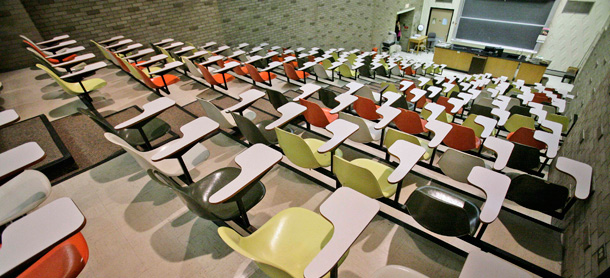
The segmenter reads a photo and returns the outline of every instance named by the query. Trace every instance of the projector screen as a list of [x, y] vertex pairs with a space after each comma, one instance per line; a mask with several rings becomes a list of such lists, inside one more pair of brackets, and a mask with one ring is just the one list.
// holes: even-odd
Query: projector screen
[[465, 0], [459, 20], [455, 40], [465, 40], [480, 43], [484, 45], [488, 44], [497, 45], [504, 47], [517, 48], [529, 50], [534, 50], [536, 45], [536, 40], [541, 31], [548, 19], [556, 0]]

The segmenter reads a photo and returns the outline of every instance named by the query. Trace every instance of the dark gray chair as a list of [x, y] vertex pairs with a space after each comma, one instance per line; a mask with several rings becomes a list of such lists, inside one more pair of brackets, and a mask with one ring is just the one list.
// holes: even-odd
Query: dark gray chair
[[[87, 109], [77, 108], [78, 112], [88, 117], [92, 120], [106, 132], [112, 133], [120, 137], [134, 147], [138, 146], [143, 147], [145, 146], [145, 142], [138, 130], [134, 129], [127, 129], [117, 130], [100, 115]], [[171, 132], [171, 128], [169, 124], [155, 117], [142, 127], [143, 132], [149, 141], [151, 142], [163, 136], [169, 132]]]
[[[266, 90], [269, 100], [272, 105], [276, 110], [280, 107], [289, 102], [289, 101], [285, 95], [277, 91], [273, 90]], [[304, 122], [307, 124], [307, 128], [309, 129], [309, 123], [307, 122], [306, 121], [304, 116], [300, 115], [293, 119], [293, 120], [289, 122], [294, 125], [298, 125], [299, 123]]]
[[536, 148], [525, 145], [518, 143], [512, 142], [514, 143], [514, 147], [510, 157], [507, 163], [507, 167], [527, 172], [532, 172], [530, 171], [537, 170], [540, 166], [540, 151]]
[[493, 108], [492, 107], [475, 104], [473, 104], [470, 109], [468, 114], [472, 114], [479, 115], [491, 118], [494, 118], [494, 116], [491, 112]]
[[275, 144], [278, 142], [276, 134], [274, 130], [269, 131], [265, 129], [266, 126], [273, 122], [273, 120], [265, 120], [255, 124], [249, 119], [238, 114], [232, 113], [234, 119], [237, 126], [242, 134], [248, 141], [250, 145], [261, 143], [266, 145], [270, 145]]
[[511, 115], [516, 114], [522, 115], [524, 116], [531, 117], [531, 113], [529, 112], [530, 108], [531, 107], [521, 106], [513, 106], [507, 111], [509, 111]]
[[433, 51], [435, 45], [437, 40], [437, 37], [435, 32], [430, 32], [431, 33], [428, 33], [427, 43], [427, 47], [428, 53], [431, 49]]
[[455, 236], [474, 235], [480, 223], [479, 217], [480, 211], [478, 207], [469, 201], [452, 193], [436, 187], [428, 186], [424, 186], [416, 189], [409, 197], [405, 205], [409, 213], [414, 219], [418, 223], [429, 230], [438, 234], [448, 236]]
[[557, 210], [565, 207], [569, 197], [569, 189], [563, 186], [552, 183], [549, 183], [544, 180], [527, 174], [509, 173], [508, 175], [511, 179], [511, 183], [506, 196], [507, 199], [511, 200], [524, 207], [546, 213], [551, 213]]
[[340, 103], [334, 99], [337, 95], [336, 93], [330, 90], [326, 89], [322, 89], [318, 91], [318, 92], [320, 99], [325, 106], [332, 109], [333, 108], [337, 107]]
[[202, 218], [214, 221], [221, 220], [225, 221], [230, 220], [236, 220], [240, 218], [240, 212], [237, 203], [239, 199], [243, 204], [246, 212], [260, 202], [263, 198], [266, 192], [264, 184], [257, 180], [244, 189], [238, 194], [225, 202], [218, 204], [211, 204], [208, 199], [218, 191], [237, 177], [242, 169], [231, 167], [226, 167], [215, 171], [202, 179], [186, 186], [182, 186], [175, 181], [156, 170], [150, 168], [147, 172], [152, 179], [160, 184], [168, 187], [176, 193], [191, 212]]
[[359, 75], [360, 76], [362, 76], [372, 78], [371, 70], [370, 68], [370, 64], [365, 63], [358, 69]]

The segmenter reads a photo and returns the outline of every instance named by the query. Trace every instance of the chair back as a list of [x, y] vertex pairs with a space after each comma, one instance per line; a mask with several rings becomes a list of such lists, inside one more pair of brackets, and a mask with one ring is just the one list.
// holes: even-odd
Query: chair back
[[303, 115], [307, 121], [312, 125], [323, 128], [327, 126], [330, 122], [326, 116], [324, 112], [321, 107], [317, 104], [301, 98], [299, 99], [299, 103], [307, 108]]
[[339, 113], [339, 118], [350, 122], [358, 125], [359, 129], [348, 138], [353, 141], [362, 143], [366, 143], [374, 141], [374, 139], [371, 134], [369, 124], [368, 126], [364, 119], [342, 112]]
[[474, 114], [484, 116], [491, 118], [494, 118], [493, 114], [491, 112], [493, 108], [492, 107], [484, 106], [476, 104], [473, 104], [470, 109], [469, 114]]
[[94, 44], [106, 59], [116, 64], [117, 63], [115, 58], [111, 55], [110, 54], [108, 50], [100, 45], [96, 42], [94, 40], [90, 40], [90, 42]]
[[128, 63], [125, 64], [129, 67], [130, 67], [130, 70], [135, 70], [137, 73], [138, 74], [134, 76], [140, 76], [142, 81], [149, 87], [155, 89], [157, 89], [159, 86], [156, 85], [151, 79], [148, 74], [147, 74], [137, 66], [134, 66]]
[[340, 157], [335, 155], [333, 159], [333, 170], [337, 178], [342, 185], [353, 189], [371, 198], [376, 199], [384, 197], [383, 193], [377, 180], [373, 174], [369, 169], [356, 165]]
[[[566, 116], [554, 114], [547, 114], [546, 119], [547, 120], [559, 123], [562, 125], [562, 132], [565, 133], [569, 130], [570, 126], [570, 119]], [[543, 129], [545, 129], [544, 126]]]
[[338, 67], [340, 75], [346, 77], [353, 77], [356, 75], [354, 74], [353, 74], [351, 69], [350, 69], [348, 65], [344, 64], [343, 64]]
[[413, 111], [407, 110], [402, 108], [398, 108], [401, 112], [393, 121], [398, 128], [402, 131], [411, 134], [419, 134], [427, 131], [425, 128], [426, 121], [420, 118], [419, 114]]
[[249, 64], [246, 64], [246, 67], [251, 78], [256, 82], [265, 82], [265, 81], [260, 75], [259, 71], [253, 66]]
[[322, 65], [325, 70], [328, 70], [332, 65], [331, 61], [329, 59], [325, 59], [322, 61]]
[[189, 59], [188, 58], [183, 56], [182, 59], [182, 61], [186, 66], [189, 73], [196, 77], [203, 78], [203, 74], [199, 71], [198, 67]]
[[511, 133], [506, 137], [508, 141], [514, 142], [533, 147], [539, 150], [547, 149], [547, 145], [543, 142], [536, 140], [534, 137], [535, 130], [526, 127], [522, 127]]
[[452, 128], [445, 138], [443, 139], [443, 143], [449, 147], [462, 151], [476, 149], [480, 146], [480, 141], [475, 134], [472, 128], [453, 123], [449, 123], [452, 125]]
[[283, 63], [284, 70], [288, 78], [292, 79], [293, 80], [300, 80], [299, 76], [298, 76], [296, 71], [293, 66], [289, 63]]
[[438, 95], [437, 100], [436, 98], [436, 103], [445, 107], [445, 112], [448, 114], [453, 115], [453, 113], [451, 113], [451, 111], [454, 107], [454, 105], [448, 102], [449, 98], [447, 97]]
[[51, 70], [57, 75], [65, 74], [66, 71], [64, 70], [63, 72], [59, 71], [60, 68], [53, 67], [53, 65], [50, 61], [46, 59], [37, 52], [31, 48], [30, 47], [26, 47], [26, 49], [34, 54], [34, 58], [41, 64], [47, 66], [47, 68]]
[[508, 119], [504, 125], [504, 128], [510, 132], [514, 132], [518, 130], [518, 129], [522, 127], [526, 127], [531, 129], [535, 129], [535, 122], [534, 118], [517, 114], [512, 114]]
[[371, 99], [356, 95], [358, 99], [354, 102], [353, 107], [359, 116], [368, 120], [376, 120], [381, 118], [380, 114], [375, 113], [378, 107]]
[[266, 90], [270, 102], [272, 105], [276, 110], [280, 107], [289, 102], [285, 95], [277, 91], [269, 89]]
[[[549, 183], [542, 179], [526, 174], [521, 174], [511, 173], [511, 182], [507, 193], [506, 198], [511, 200], [524, 207], [535, 210], [548, 213], [563, 208], [567, 203], [569, 196], [569, 189], [563, 186], [552, 183]], [[544, 195], [544, 199], [540, 197]]]
[[42, 56], [46, 58], [49, 55], [46, 52], [41, 50], [36, 44], [32, 42], [28, 39], [26, 37], [26, 40], [23, 40], [23, 42], [30, 46], [30, 47], [36, 51]]
[[525, 145], [518, 143], [512, 142], [514, 143], [514, 147], [510, 157], [507, 163], [507, 167], [527, 172], [533, 170], [537, 170], [540, 165], [540, 151], [536, 148]]
[[484, 127], [483, 126], [478, 124], [474, 121], [475, 119], [478, 115], [474, 114], [471, 111], [468, 116], [464, 121], [462, 124], [462, 126], [471, 128], [474, 131], [475, 135], [475, 136], [480, 138], [483, 131], [484, 131]]
[[513, 106], [509, 109], [507, 109], [510, 113], [511, 115], [515, 114], [531, 117], [531, 113], [529, 112], [530, 108], [530, 107], [523, 106], [517, 105], [518, 106]]
[[208, 117], [213, 120], [220, 124], [220, 128], [229, 129], [230, 129], [236, 126], [235, 125], [229, 122], [222, 113], [224, 113], [222, 111], [218, 109], [215, 105], [210, 102], [203, 99], [198, 99], [198, 100], [205, 112], [207, 116]]
[[255, 124], [251, 120], [236, 113], [231, 113], [234, 119], [237, 126], [242, 134], [248, 141], [252, 145], [260, 143], [267, 145], [272, 145], [272, 143], [267, 140]]
[[325, 88], [323, 88], [318, 91], [320, 99], [325, 106], [332, 109], [333, 108], [337, 107], [340, 103], [336, 100], [337, 94], [334, 92]]
[[53, 80], [58, 84], [59, 84], [62, 89], [66, 92], [73, 95], [79, 95], [79, 93], [70, 88], [70, 84], [60, 78], [55, 73], [45, 66], [40, 64], [36, 64], [37, 67], [43, 70], [52, 77]]
[[400, 92], [397, 88], [395, 84], [396, 83], [387, 82], [384, 82], [380, 83], [380, 85], [382, 88], [387, 86], [388, 87], [384, 90], [382, 91], [387, 92], [391, 92], [400, 93]]
[[126, 72], [130, 72], [131, 70], [127, 64], [128, 64], [133, 67], [137, 67], [130, 64], [130, 63], [122, 58], [118, 57], [115, 53], [111, 52], [108, 54], [115, 60], [117, 64], [122, 70]]
[[427, 229], [435, 233], [447, 236], [456, 236], [473, 235], [476, 231], [480, 223], [479, 216], [480, 212], [477, 206], [465, 199], [448, 191], [438, 188], [430, 186], [424, 186], [416, 189], [409, 197], [405, 205], [410, 214], [414, 220]]
[[372, 78], [371, 70], [370, 67], [370, 63], [366, 63], [366, 57], [365, 59], [365, 63], [360, 67], [358, 71], [360, 76], [362, 76]]
[[325, 69], [322, 65], [316, 64], [317, 65], [313, 65], [312, 67], [315, 73], [319, 78], [328, 79], [329, 77]]
[[103, 134], [107, 140], [114, 144], [119, 146], [132, 156], [132, 157], [143, 169], [147, 171], [152, 169], [157, 170], [159, 169], [148, 159], [143, 155], [144, 153], [139, 151], [132, 146], [123, 139], [113, 133], [107, 132]]
[[205, 66], [203, 66], [199, 64], [197, 64], [197, 65], [205, 80], [211, 85], [220, 85], [220, 83], [216, 81], [212, 75]]
[[281, 129], [275, 128], [276, 133], [278, 140], [279, 145], [282, 150], [287, 158], [293, 163], [300, 167], [311, 169], [321, 167], [321, 166], [317, 161], [314, 156], [311, 149], [305, 141], [304, 139], [297, 135]]
[[469, 183], [468, 182], [467, 178], [473, 168], [477, 166], [485, 167], [485, 163], [483, 159], [449, 148], [443, 155], [438, 162], [439, 167], [444, 174], [457, 181], [465, 183]]

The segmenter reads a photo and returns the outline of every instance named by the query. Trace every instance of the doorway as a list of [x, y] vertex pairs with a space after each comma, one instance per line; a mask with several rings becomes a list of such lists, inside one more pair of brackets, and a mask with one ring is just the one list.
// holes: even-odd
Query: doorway
[[453, 9], [431, 8], [428, 22], [427, 31], [427, 35], [430, 33], [436, 33], [437, 41], [442, 40], [447, 43], [448, 39], [449, 31], [451, 25], [453, 13]]
[[407, 51], [408, 44], [409, 38], [413, 29], [414, 14], [413, 10], [409, 10], [405, 12], [400, 12], [397, 14], [396, 21], [398, 21], [401, 27], [401, 32], [402, 36], [400, 41], [399, 44], [401, 45], [402, 51]]

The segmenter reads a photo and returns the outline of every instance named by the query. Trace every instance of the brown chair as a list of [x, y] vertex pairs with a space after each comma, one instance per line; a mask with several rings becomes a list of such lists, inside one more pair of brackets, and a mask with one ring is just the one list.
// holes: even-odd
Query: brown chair
[[535, 139], [534, 136], [535, 130], [524, 127], [520, 127], [517, 131], [509, 133], [507, 137], [506, 136], [507, 140], [525, 145], [536, 148], [539, 150], [547, 149], [547, 145], [544, 143]]
[[359, 99], [355, 101], [353, 105], [354, 109], [359, 116], [365, 119], [370, 120], [377, 120], [381, 118], [381, 116], [380, 115], [376, 113], [376, 111], [380, 106], [376, 105], [373, 100], [363, 97], [359, 96], [355, 96]]
[[479, 148], [481, 144], [480, 140], [474, 133], [473, 129], [453, 123], [451, 123], [452, 127], [451, 131], [447, 135], [443, 140], [443, 143], [449, 147], [462, 151], [465, 151]]
[[403, 109], [404, 108], [398, 108], [401, 112], [393, 121], [397, 128], [402, 131], [411, 134], [418, 134], [423, 133], [429, 131], [424, 127], [428, 122], [424, 119], [420, 118], [419, 114], [415, 112]]
[[212, 89], [214, 89], [214, 86], [218, 86], [226, 90], [228, 89], [227, 82], [229, 82], [235, 79], [235, 77], [227, 73], [221, 74], [216, 74], [212, 75], [208, 70], [207, 68], [199, 64], [197, 64], [197, 65], [203, 76], [206, 81], [210, 84]]
[[301, 81], [301, 78], [303, 83], [306, 83], [307, 78], [310, 74], [303, 71], [299, 71], [295, 70], [292, 64], [288, 63], [284, 63], [283, 66], [287, 77], [288, 77], [287, 81], [290, 85], [290, 80]]
[[272, 82], [271, 80], [276, 78], [277, 76], [276, 74], [269, 72], [263, 72], [262, 74], [253, 66], [249, 64], [246, 64], [246, 67], [253, 81], [253, 85], [255, 85], [257, 81], [258, 82], [265, 84], [269, 86], [272, 86]]

